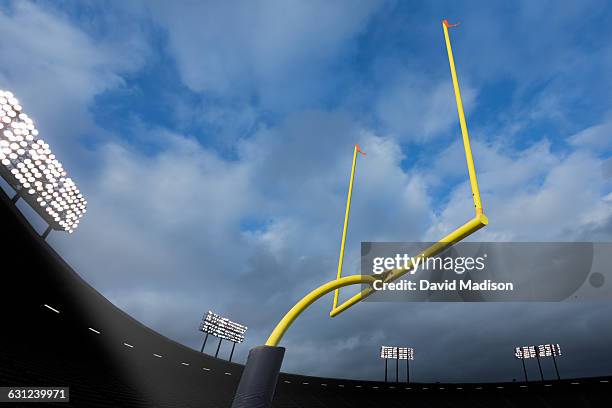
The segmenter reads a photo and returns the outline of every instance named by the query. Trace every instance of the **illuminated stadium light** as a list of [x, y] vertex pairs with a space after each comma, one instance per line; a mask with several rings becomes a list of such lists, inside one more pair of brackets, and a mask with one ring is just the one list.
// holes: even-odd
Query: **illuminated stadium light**
[[381, 346], [381, 350], [380, 357], [384, 359], [397, 359], [398, 357], [398, 347], [386, 346]]
[[559, 344], [543, 344], [538, 346], [532, 345], [515, 347], [514, 356], [522, 361], [525, 379], [525, 382], [528, 382], [527, 373], [525, 365], [525, 359], [536, 358], [542, 382], [544, 380], [541, 364], [540, 357], [552, 357], [558, 381], [560, 377], [556, 360], [556, 356], [562, 356], [561, 349]]
[[559, 344], [545, 344], [543, 345], [539, 345], [538, 348], [538, 352], [541, 357], [561, 356], [561, 350]]
[[73, 181], [67, 174], [61, 163], [56, 158], [49, 146], [44, 140], [38, 137], [38, 132], [31, 118], [23, 112], [22, 107], [11, 92], [0, 90], [0, 174], [18, 194], [13, 198], [14, 203], [21, 197], [48, 223], [49, 227], [45, 232], [44, 237], [53, 229], [72, 233], [78, 226], [81, 218], [86, 212], [87, 202]]
[[247, 329], [247, 327], [220, 316], [210, 311], [204, 316], [200, 329], [200, 330], [213, 336], [231, 341], [236, 343], [240, 343], [244, 341], [244, 335]]
[[209, 334], [219, 338], [218, 346], [215, 355], [217, 357], [221, 346], [222, 340], [230, 340], [233, 344], [229, 359], [230, 363], [231, 362], [236, 344], [244, 341], [247, 326], [234, 322], [211, 311], [208, 311], [203, 317], [199, 330], [207, 334], [206, 335], [201, 350], [203, 352]]
[[414, 360], [414, 350], [413, 348], [405, 347], [398, 347], [398, 359], [401, 360]]
[[544, 345], [532, 346], [524, 346], [515, 348], [515, 357], [521, 359], [541, 357], [562, 356], [560, 345], [558, 344], [542, 344]]
[[521, 347], [516, 347], [515, 350], [515, 357], [521, 359], [535, 358], [537, 356], [536, 347], [534, 346], [523, 346]]
[[399, 360], [406, 360], [407, 373], [407, 377], [406, 382], [409, 383], [410, 379], [410, 374], [409, 361], [414, 359], [414, 349], [407, 347], [381, 346], [380, 354], [380, 358], [385, 360], [385, 382], [389, 381], [387, 375], [388, 367], [388, 360], [391, 359], [396, 360], [396, 382], [399, 382]]

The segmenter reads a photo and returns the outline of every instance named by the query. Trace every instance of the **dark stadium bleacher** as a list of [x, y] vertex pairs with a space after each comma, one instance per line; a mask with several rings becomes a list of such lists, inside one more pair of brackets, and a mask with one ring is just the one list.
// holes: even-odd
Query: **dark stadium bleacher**
[[[80, 277], [34, 230], [4, 192], [0, 191], [0, 212], [3, 239], [0, 306], [2, 325], [0, 332], [0, 386], [70, 386], [70, 402], [53, 404], [68, 407], [229, 407], [244, 366], [211, 357], [177, 343], [149, 329], [114, 306]], [[307, 407], [515, 407], [553, 407], [557, 406], [594, 407], [612, 406], [610, 378], [589, 378], [540, 383], [432, 384], [399, 384], [333, 379], [281, 374], [273, 406], [286, 408]], [[0, 408], [7, 406], [48, 406], [41, 403], [0, 403]]]

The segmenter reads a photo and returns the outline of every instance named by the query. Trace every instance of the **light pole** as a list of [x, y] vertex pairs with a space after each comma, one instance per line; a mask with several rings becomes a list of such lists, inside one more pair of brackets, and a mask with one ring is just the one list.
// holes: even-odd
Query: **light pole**
[[232, 345], [231, 354], [230, 352], [229, 362], [233, 361], [232, 360], [232, 359], [234, 352], [236, 344], [236, 342], [231, 342], [233, 343]]
[[561, 356], [561, 350], [559, 344], [553, 343], [555, 344], [544, 344], [538, 346], [538, 354], [544, 357], [552, 357], [556, 375], [558, 380], [560, 380], [560, 377], [556, 359], [556, 356]]
[[218, 356], [221, 345], [223, 339], [221, 338], [219, 338], [219, 341], [217, 349], [216, 348], [215, 358], [219, 357]]
[[209, 334], [210, 333], [206, 333], [201, 349], [201, 353], [203, 353], [205, 347]]
[[560, 376], [556, 360], [555, 354], [552, 355], [552, 356], [555, 369], [557, 377], [557, 380], [559, 380], [561, 379]]
[[411, 382], [410, 381], [410, 371], [409, 362], [410, 360], [414, 360], [414, 349], [409, 347], [398, 347], [398, 361], [401, 360], [406, 360], [407, 369], [406, 382], [407, 383]]
[[385, 377], [384, 375], [385, 380], [384, 380], [386, 384], [388, 381], [387, 373], [388, 371], [388, 360], [387, 358], [383, 359], [385, 360]]
[[544, 382], [544, 378], [542, 369], [541, 364], [539, 350], [536, 354], [536, 357], [540, 374], [541, 378], [541, 381]]
[[[388, 368], [388, 361], [389, 359], [393, 359], [398, 360], [398, 349], [397, 347], [389, 346], [381, 346], [380, 353], [380, 358], [381, 358], [385, 360], [385, 382], [389, 381], [388, 380], [388, 376], [387, 374]], [[397, 364], [396, 366], [396, 377], [397, 377]], [[397, 378], [396, 378], [396, 382], [397, 382]]]
[[407, 372], [406, 383], [409, 384], [410, 382], [410, 370], [409, 361], [411, 360], [407, 359], [406, 358], [407, 368]]
[[400, 382], [399, 381], [399, 359], [396, 359], [396, 383]]

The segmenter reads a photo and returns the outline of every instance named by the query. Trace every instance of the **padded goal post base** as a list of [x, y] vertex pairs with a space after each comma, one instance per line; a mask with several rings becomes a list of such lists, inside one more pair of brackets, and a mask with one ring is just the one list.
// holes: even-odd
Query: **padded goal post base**
[[271, 406], [280, 370], [284, 356], [285, 348], [272, 346], [258, 346], [251, 349], [232, 404], [232, 408], [270, 408]]

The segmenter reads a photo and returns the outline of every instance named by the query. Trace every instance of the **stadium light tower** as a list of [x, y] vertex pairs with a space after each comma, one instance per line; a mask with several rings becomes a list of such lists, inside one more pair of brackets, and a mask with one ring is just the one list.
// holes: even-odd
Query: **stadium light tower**
[[[293, 322], [314, 302], [328, 293], [335, 292], [330, 317], [335, 317], [375, 293], [374, 284], [382, 278], [386, 282], [393, 282], [413, 269], [413, 265], [386, 271], [381, 276], [367, 275], [342, 276], [342, 254], [341, 252], [336, 279], [323, 284], [309, 293], [296, 303], [281, 319], [268, 338], [265, 344], [251, 349], [232, 403], [232, 408], [267, 408], [271, 406], [280, 370], [286, 349], [279, 346], [280, 341]], [[446, 45], [466, 159], [475, 213], [473, 218], [445, 236], [418, 255], [418, 258], [425, 259], [436, 255], [489, 224], [482, 205], [470, 143], [450, 41], [449, 28], [455, 26], [443, 19], [442, 24]], [[341, 304], [337, 304], [338, 298], [337, 289], [354, 285], [364, 285], [364, 289]], [[349, 194], [344, 226], [346, 230], [350, 201], [350, 191]], [[357, 145], [354, 149], [354, 162], [357, 155]], [[342, 251], [345, 243], [343, 231]]]
[[407, 383], [409, 383], [409, 378], [410, 374], [409, 369], [409, 361], [414, 359], [414, 349], [406, 347], [385, 346], [381, 346], [380, 358], [385, 360], [385, 382], [389, 381], [387, 373], [388, 369], [388, 360], [392, 359], [396, 361], [396, 383], [400, 382], [399, 381], [399, 360], [406, 360], [407, 364]]
[[536, 358], [538, 365], [541, 380], [543, 383], [544, 379], [541, 363], [541, 357], [552, 357], [558, 381], [560, 377], [556, 360], [556, 356], [561, 356], [561, 350], [559, 344], [543, 344], [538, 346], [532, 345], [524, 346], [520, 347], [516, 347], [514, 353], [515, 357], [521, 360], [525, 377], [525, 381], [528, 382], [525, 364], [525, 359]]
[[398, 360], [397, 354], [398, 355], [397, 347], [387, 346], [381, 346], [380, 358], [385, 360], [385, 373], [384, 377], [386, 383], [388, 380], [388, 361], [389, 359], [393, 359]]
[[73, 181], [68, 176], [62, 165], [51, 151], [48, 144], [42, 139], [38, 137], [39, 133], [30, 117], [26, 114], [18, 101], [11, 92], [0, 90], [0, 175], [16, 192], [11, 202], [16, 203], [21, 197], [45, 220], [48, 226], [42, 235], [45, 240], [52, 229], [72, 233], [79, 225], [80, 219], [86, 212], [87, 202]]
[[219, 316], [211, 311], [208, 311], [203, 317], [199, 330], [206, 333], [201, 350], [203, 353], [209, 334], [219, 338], [219, 341], [215, 355], [217, 359], [223, 339], [231, 341], [233, 343], [229, 359], [231, 363], [236, 344], [244, 341], [247, 326], [234, 322], [224, 317]]
[[516, 358], [521, 360], [525, 379], [525, 383], [529, 383], [525, 363], [525, 359], [535, 357], [535, 348], [532, 346], [524, 346], [522, 347], [516, 347], [514, 355]]

